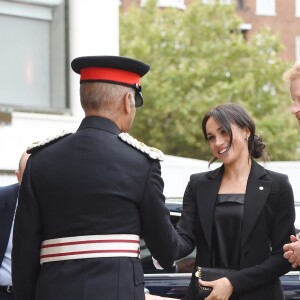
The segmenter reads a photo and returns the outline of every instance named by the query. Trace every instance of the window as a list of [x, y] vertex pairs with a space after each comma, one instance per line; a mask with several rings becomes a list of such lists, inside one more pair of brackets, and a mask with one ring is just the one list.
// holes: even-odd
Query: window
[[205, 4], [214, 4], [216, 3], [228, 5], [232, 3], [232, 0], [202, 0], [202, 3]]
[[256, 0], [256, 14], [259, 15], [273, 16], [276, 15], [275, 8], [275, 0]]
[[295, 45], [296, 49], [295, 48], [296, 58], [295, 56], [296, 62], [300, 62], [300, 36], [297, 36], [295, 41]]
[[0, 1], [0, 39], [6, 42], [1, 44], [1, 48], [0, 65], [1, 63], [0, 82], [2, 83], [0, 91], [0, 105], [3, 106], [36, 111], [61, 110], [66, 109], [66, 59], [65, 55], [66, 41], [65, 32], [64, 1], [52, 0], [37, 0], [33, 2], [42, 4], [43, 5], [31, 4], [27, 1], [10, 2], [4, 1]]
[[[171, 7], [181, 9], [185, 9], [186, 7], [184, 3], [184, 0], [158, 0], [157, 2], [157, 6], [160, 7]], [[147, 1], [148, 0], [141, 0], [140, 4], [142, 5], [140, 6], [144, 6]]]
[[300, 0], [295, 0], [295, 15], [296, 17], [300, 17]]

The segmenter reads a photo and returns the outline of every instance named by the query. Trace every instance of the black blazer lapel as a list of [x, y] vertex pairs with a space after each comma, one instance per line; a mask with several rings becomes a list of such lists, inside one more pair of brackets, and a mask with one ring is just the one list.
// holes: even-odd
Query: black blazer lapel
[[253, 228], [256, 223], [258, 218], [261, 213], [268, 198], [271, 188], [272, 182], [267, 180], [262, 180], [266, 173], [265, 169], [253, 160], [247, 184], [245, 199], [244, 215], [243, 220], [242, 233], [242, 237], [241, 246], [243, 247]]
[[198, 204], [198, 211], [200, 222], [202, 226], [205, 230], [203, 230], [209, 249], [211, 249], [211, 241], [213, 221], [215, 203], [221, 182], [223, 173], [223, 166], [213, 171], [208, 173], [207, 174], [207, 180], [200, 181], [198, 187], [201, 192], [197, 200]]

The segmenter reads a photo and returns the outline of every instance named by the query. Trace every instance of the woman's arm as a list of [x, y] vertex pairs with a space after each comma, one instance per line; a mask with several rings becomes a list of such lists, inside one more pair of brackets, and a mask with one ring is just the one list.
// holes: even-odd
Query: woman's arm
[[188, 255], [194, 250], [196, 243], [196, 222], [197, 212], [192, 188], [191, 179], [187, 186], [184, 194], [183, 203], [183, 208], [181, 216], [179, 221], [177, 225], [177, 231], [180, 237], [179, 242], [178, 251], [176, 259], [179, 259]]

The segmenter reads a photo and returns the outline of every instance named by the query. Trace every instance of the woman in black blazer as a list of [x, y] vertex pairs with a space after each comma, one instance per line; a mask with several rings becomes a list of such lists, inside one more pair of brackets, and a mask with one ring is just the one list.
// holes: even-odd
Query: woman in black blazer
[[[294, 225], [295, 215], [293, 194], [291, 186], [286, 175], [267, 170], [257, 163], [254, 158], [268, 157], [264, 150], [265, 146], [261, 139], [255, 134], [255, 124], [251, 117], [243, 108], [236, 104], [224, 104], [218, 106], [207, 113], [204, 118], [202, 124], [203, 133], [215, 160], [223, 162], [222, 166], [216, 170], [192, 175], [188, 184], [184, 195], [182, 216], [177, 226], [180, 244], [178, 258], [188, 255], [197, 247], [195, 266], [236, 269], [237, 271], [228, 276], [215, 281], [205, 282], [200, 280], [200, 284], [214, 288], [206, 300], [224, 300], [231, 299], [248, 300], [282, 300], [284, 297], [279, 277], [290, 270], [290, 263], [283, 258], [283, 245], [289, 242], [290, 235], [294, 233]], [[188, 300], [201, 299], [197, 295], [197, 279], [194, 270], [187, 297]]]

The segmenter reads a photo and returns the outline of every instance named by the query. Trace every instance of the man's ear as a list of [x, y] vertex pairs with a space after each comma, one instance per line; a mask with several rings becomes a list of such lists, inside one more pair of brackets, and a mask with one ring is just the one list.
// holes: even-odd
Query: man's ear
[[132, 105], [132, 98], [131, 100], [132, 94], [130, 93], [126, 93], [124, 97], [124, 108], [127, 114], [130, 114], [132, 107], [131, 109]]

